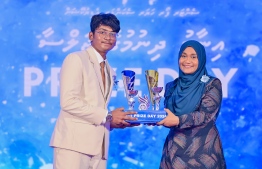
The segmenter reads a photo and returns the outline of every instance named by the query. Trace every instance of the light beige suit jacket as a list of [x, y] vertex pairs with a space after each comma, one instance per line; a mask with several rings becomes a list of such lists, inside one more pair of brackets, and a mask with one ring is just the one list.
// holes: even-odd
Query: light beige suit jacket
[[98, 155], [101, 151], [101, 147], [104, 151], [103, 156], [106, 160], [108, 155], [110, 123], [101, 124], [103, 120], [106, 116], [107, 108], [113, 85], [113, 77], [115, 73], [106, 60], [106, 67], [110, 78], [108, 78], [109, 92], [108, 96], [106, 99], [99, 64], [93, 48], [90, 46], [87, 50], [69, 54], [65, 59], [61, 68], [60, 77], [60, 102], [61, 110], [58, 118], [56, 122], [55, 128], [50, 142], [50, 146], [68, 149], [91, 155]]

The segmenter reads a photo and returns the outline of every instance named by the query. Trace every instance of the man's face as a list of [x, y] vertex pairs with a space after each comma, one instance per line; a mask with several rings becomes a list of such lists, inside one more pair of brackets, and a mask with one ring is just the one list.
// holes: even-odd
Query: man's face
[[114, 47], [116, 43], [116, 32], [113, 32], [112, 28], [108, 26], [102, 25], [100, 25], [95, 31], [94, 33], [92, 32], [89, 33], [89, 38], [91, 42], [91, 44], [104, 59], [106, 59], [106, 53]]

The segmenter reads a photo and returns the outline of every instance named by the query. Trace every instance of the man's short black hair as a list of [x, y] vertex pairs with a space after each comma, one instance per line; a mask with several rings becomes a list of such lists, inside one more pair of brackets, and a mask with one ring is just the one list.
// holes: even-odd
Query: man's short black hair
[[105, 14], [106, 13], [101, 13], [99, 14], [93, 15], [91, 19], [90, 27], [92, 32], [96, 32], [94, 31], [101, 25], [103, 25], [111, 27], [113, 31], [114, 32], [118, 33], [120, 30], [120, 22], [114, 14], [109, 13]]

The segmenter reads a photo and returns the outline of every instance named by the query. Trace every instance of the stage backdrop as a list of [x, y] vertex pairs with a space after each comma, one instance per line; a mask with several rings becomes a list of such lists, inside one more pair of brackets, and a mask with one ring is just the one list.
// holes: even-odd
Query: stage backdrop
[[[116, 46], [108, 55], [108, 59], [117, 73], [118, 85], [113, 91], [109, 109], [112, 109], [123, 106], [127, 108], [121, 77], [121, 70], [129, 69], [136, 72], [135, 90], [139, 90], [140, 95], [148, 94], [144, 70], [153, 69], [159, 71], [159, 86], [163, 86], [178, 76], [177, 55], [181, 43], [190, 39], [198, 40], [206, 47], [208, 72], [222, 81], [223, 87], [223, 104], [217, 123], [223, 143], [224, 151], [227, 163], [229, 169], [261, 169], [262, 146], [262, 90], [261, 86], [262, 80], [262, 55], [261, 51], [262, 37], [261, 21], [262, 11], [262, 2], [254, 0], [247, 1], [241, 0], [236, 2], [215, 0], [211, 1], [175, 0], [109, 0], [76, 0], [72, 1], [60, 0], [47, 1], [43, 0], [2, 0], [0, 7], [0, 74], [0, 169], [51, 169], [53, 152], [48, 145], [59, 111], [59, 72], [62, 62], [66, 55], [72, 52], [86, 49], [90, 44], [88, 37], [90, 19], [92, 15], [102, 12], [109, 12], [115, 14], [121, 22], [121, 29]], [[116, 129], [111, 132], [111, 140], [108, 165], [108, 169], [158, 169], [164, 140], [168, 132], [167, 128], [141, 125], [130, 129]], [[160, 106], [163, 108], [163, 99]]]

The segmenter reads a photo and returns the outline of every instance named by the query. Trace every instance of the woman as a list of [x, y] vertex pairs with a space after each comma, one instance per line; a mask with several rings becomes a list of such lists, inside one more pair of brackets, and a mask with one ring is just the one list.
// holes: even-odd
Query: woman
[[166, 85], [166, 90], [164, 95], [165, 99], [164, 101], [167, 117], [158, 123], [158, 125], [162, 125], [170, 128], [170, 131], [166, 139], [164, 146], [160, 165], [160, 169], [225, 169], [226, 167], [220, 136], [215, 123], [220, 109], [222, 98], [222, 89], [220, 80], [209, 75], [208, 74], [206, 68], [206, 54], [204, 46], [198, 42], [193, 40], [189, 40], [182, 45], [179, 52], [179, 77]]

